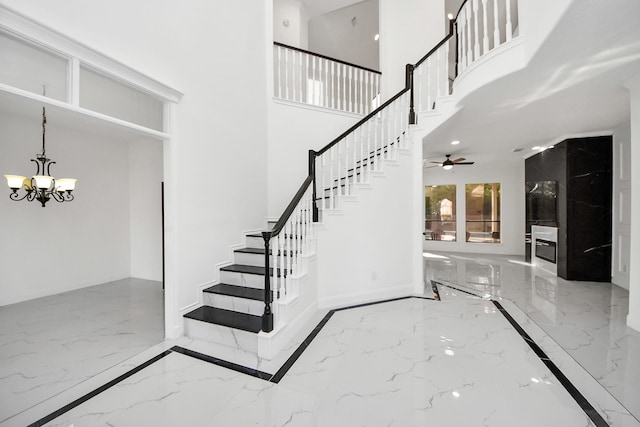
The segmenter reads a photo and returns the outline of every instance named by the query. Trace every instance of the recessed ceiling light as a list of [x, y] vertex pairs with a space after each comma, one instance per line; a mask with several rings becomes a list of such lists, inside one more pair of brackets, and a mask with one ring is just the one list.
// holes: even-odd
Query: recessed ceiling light
[[530, 149], [532, 150], [539, 150], [542, 148], [539, 146], [535, 146]]
[[374, 39], [374, 41], [378, 41], [380, 37], [380, 36], [379, 34], [375, 34]]
[[520, 148], [515, 148], [511, 151], [515, 153], [516, 152], [520, 152], [524, 149]]
[[451, 145], [456, 145], [460, 144], [460, 141], [459, 140], [455, 140], [451, 142]]
[[448, 13], [447, 17], [450, 21], [451, 20], [453, 19], [453, 15], [452, 13]]

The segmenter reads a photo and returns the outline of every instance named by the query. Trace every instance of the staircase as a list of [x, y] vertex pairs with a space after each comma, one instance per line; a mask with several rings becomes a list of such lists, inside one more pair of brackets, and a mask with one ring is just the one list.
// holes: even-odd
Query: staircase
[[[233, 264], [220, 268], [219, 283], [203, 290], [202, 306], [184, 315], [186, 336], [227, 349], [236, 349], [271, 360], [317, 311], [320, 290], [326, 293], [322, 305], [331, 307], [411, 293], [412, 278], [418, 276], [406, 265], [385, 271], [387, 284], [366, 287], [377, 280], [376, 265], [397, 263], [398, 259], [411, 257], [416, 248], [412, 248], [416, 226], [402, 224], [402, 235], [388, 225], [398, 225], [399, 219], [395, 212], [379, 215], [380, 221], [361, 221], [362, 216], [385, 208], [380, 203], [402, 204], [405, 211], [418, 209], [405, 202], [417, 180], [412, 171], [412, 161], [422, 171], [422, 137], [411, 138], [411, 129], [426, 131], [415, 126], [416, 120], [443, 110], [451, 110], [452, 76], [456, 77], [457, 69], [465, 70], [490, 50], [487, 40], [488, 28], [485, 21], [482, 33], [475, 27], [475, 38], [469, 32], [471, 19], [479, 17], [478, 2], [466, 1], [461, 9], [461, 20], [451, 21], [450, 34], [414, 65], [406, 65], [406, 87], [319, 151], [309, 150], [309, 174], [279, 220], [270, 224], [264, 232], [245, 235], [246, 246], [233, 252]], [[351, 209], [361, 190], [373, 189], [376, 176], [389, 181], [378, 186], [377, 198], [361, 197], [364, 212]], [[354, 228], [365, 234], [390, 233], [392, 245], [381, 249], [362, 235], [350, 233]], [[369, 269], [370, 277], [343, 271], [352, 264]], [[507, 41], [512, 38], [509, 4], [510, 0], [506, 0]], [[323, 248], [323, 269], [316, 268], [316, 248]], [[391, 180], [386, 170], [399, 165], [404, 171]], [[334, 221], [333, 213], [347, 212], [341, 225]], [[346, 274], [339, 286], [332, 285], [340, 271]], [[495, 33], [494, 49], [502, 43], [499, 34]], [[455, 52], [456, 62], [450, 65], [450, 51]], [[327, 231], [320, 245], [319, 231]], [[356, 258], [367, 258], [366, 266]], [[358, 284], [348, 289], [347, 281]], [[498, 20], [498, 8], [494, 10], [496, 24]], [[483, 50], [478, 44], [484, 38]]]

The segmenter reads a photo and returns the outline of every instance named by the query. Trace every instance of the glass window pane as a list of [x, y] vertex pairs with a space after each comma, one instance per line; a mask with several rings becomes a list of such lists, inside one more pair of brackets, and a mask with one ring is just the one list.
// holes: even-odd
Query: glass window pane
[[425, 186], [425, 240], [450, 241], [456, 241], [456, 185]]
[[17, 88], [41, 95], [43, 94], [43, 88], [46, 87], [46, 96], [61, 101], [67, 102], [67, 59], [56, 55], [42, 48], [4, 33], [0, 31], [0, 82], [8, 85]]
[[489, 183], [487, 184], [466, 184], [465, 189], [466, 213], [466, 241], [478, 243], [500, 243], [501, 239], [500, 230], [500, 183]]
[[159, 131], [163, 131], [163, 105], [162, 101], [146, 93], [117, 80], [113, 79], [87, 68], [81, 67], [80, 74], [80, 106], [84, 108]]

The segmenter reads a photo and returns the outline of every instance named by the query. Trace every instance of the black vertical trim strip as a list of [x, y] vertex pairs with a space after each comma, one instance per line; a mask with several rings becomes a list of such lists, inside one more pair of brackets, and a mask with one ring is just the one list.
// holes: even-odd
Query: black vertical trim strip
[[609, 425], [606, 421], [563, 373], [549, 358], [546, 354], [533, 340], [497, 300], [491, 300], [496, 307], [540, 359], [559, 381], [562, 385], [597, 427], [608, 427]]
[[33, 423], [28, 426], [31, 427], [41, 426], [47, 423], [69, 411], [110, 388], [166, 356], [172, 352], [169, 349], [141, 364], [94, 390], [68, 404]]

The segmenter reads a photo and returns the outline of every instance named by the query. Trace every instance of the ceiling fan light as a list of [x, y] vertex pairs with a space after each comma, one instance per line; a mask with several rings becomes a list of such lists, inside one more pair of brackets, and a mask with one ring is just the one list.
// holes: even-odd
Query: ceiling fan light
[[447, 164], [442, 166], [444, 170], [450, 170], [454, 167], [453, 166], [452, 164]]

